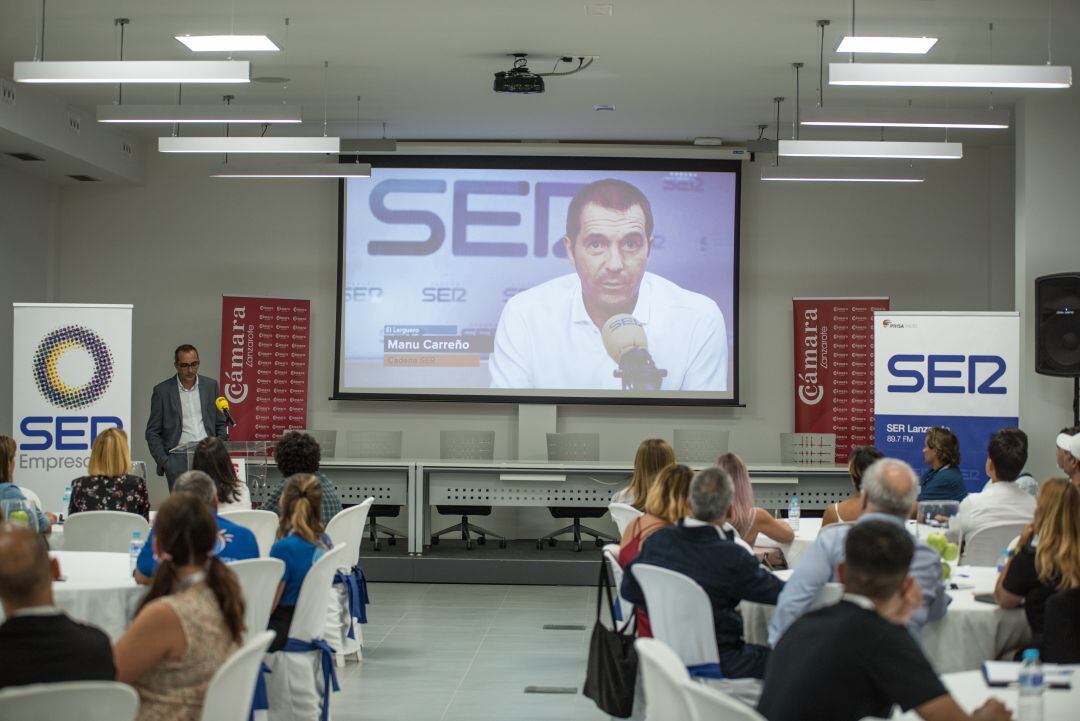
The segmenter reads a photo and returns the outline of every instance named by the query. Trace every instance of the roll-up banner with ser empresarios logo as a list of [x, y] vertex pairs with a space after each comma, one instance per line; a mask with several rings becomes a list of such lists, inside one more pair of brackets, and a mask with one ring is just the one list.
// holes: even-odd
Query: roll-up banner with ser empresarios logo
[[930, 312], [875, 312], [875, 445], [888, 456], [906, 459], [921, 473], [926, 467], [922, 453], [927, 428], [934, 426], [949, 427], [959, 439], [961, 458], [960, 468], [969, 491], [981, 490], [986, 481], [985, 466], [989, 438], [1000, 428], [1018, 426], [1019, 409], [1019, 365], [1020, 331], [1018, 312]]
[[75, 478], [86, 474], [92, 443], [99, 433], [111, 427], [121, 427], [130, 434], [132, 355], [132, 305], [14, 303], [13, 345], [13, 434], [18, 445], [14, 482], [33, 491], [40, 497], [45, 511], [60, 512], [65, 487]]

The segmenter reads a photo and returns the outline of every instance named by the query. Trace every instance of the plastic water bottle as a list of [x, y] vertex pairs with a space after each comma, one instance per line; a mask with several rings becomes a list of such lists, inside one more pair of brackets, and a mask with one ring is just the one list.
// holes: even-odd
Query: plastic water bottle
[[129, 569], [131, 573], [134, 573], [137, 565], [138, 558], [142, 549], [143, 543], [140, 531], [134, 531], [133, 530], [129, 547]]
[[60, 511], [57, 515], [58, 519], [63, 520], [68, 513], [72, 491], [70, 484], [65, 489], [62, 500], [62, 507]]
[[800, 523], [801, 511], [798, 497], [793, 496], [790, 500], [787, 519], [789, 524], [793, 531], [798, 532]]
[[1024, 651], [1022, 657], [1022, 663], [1019, 674], [1019, 686], [1018, 721], [1043, 721], [1044, 715], [1044, 677], [1038, 650], [1031, 648]]
[[999, 575], [1002, 573], [1008, 561], [1009, 557], [1009, 553], [1008, 549], [1002, 549], [999, 554], [997, 563], [996, 568]]

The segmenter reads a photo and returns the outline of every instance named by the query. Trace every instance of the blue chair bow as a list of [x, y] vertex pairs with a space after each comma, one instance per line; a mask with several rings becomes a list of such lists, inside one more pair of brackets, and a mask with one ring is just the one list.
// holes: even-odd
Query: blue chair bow
[[271, 673], [271, 669], [262, 661], [256, 681], [251, 708], [249, 715], [249, 721], [253, 721], [255, 712], [269, 709], [267, 688], [265, 674]]
[[321, 721], [327, 721], [329, 716], [329, 704], [331, 689], [335, 692], [340, 690], [339, 684], [334, 667], [333, 650], [325, 640], [317, 639], [310, 641], [303, 641], [289, 637], [281, 651], [295, 653], [303, 653], [313, 651], [321, 651], [321, 657], [323, 676], [323, 699], [320, 717]]
[[333, 578], [333, 584], [338, 585], [344, 585], [347, 596], [349, 612], [349, 626], [347, 634], [350, 639], [355, 639], [353, 618], [363, 618], [362, 622], [367, 622], [360, 587], [354, 574], [337, 571]]
[[706, 663], [686, 667], [691, 678], [720, 679], [725, 678], [723, 674], [719, 663]]

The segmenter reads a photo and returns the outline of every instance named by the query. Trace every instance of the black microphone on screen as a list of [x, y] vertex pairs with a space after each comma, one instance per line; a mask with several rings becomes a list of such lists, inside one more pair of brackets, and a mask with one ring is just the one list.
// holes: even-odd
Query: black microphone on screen
[[230, 412], [229, 404], [225, 397], [220, 396], [215, 399], [215, 404], [217, 408], [223, 415], [226, 421], [227, 425], [235, 427], [237, 424]]
[[607, 352], [619, 367], [613, 374], [622, 380], [623, 390], [653, 391], [661, 389], [662, 379], [667, 376], [667, 370], [657, 369], [648, 349], [648, 342], [644, 327], [636, 318], [628, 314], [616, 314], [606, 321], [601, 330], [602, 339]]

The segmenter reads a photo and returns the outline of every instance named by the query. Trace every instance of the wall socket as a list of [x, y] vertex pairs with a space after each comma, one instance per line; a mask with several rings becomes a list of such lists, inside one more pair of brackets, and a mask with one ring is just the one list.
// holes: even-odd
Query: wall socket
[[81, 134], [81, 118], [77, 115], [71, 112], [68, 112], [68, 127], [70, 132], [77, 136]]
[[14, 83], [6, 79], [0, 78], [0, 104], [14, 106], [16, 102], [16, 87]]
[[130, 158], [134, 156], [135, 152], [135, 145], [133, 142], [126, 140], [122, 140], [120, 146], [120, 152], [123, 157]]

